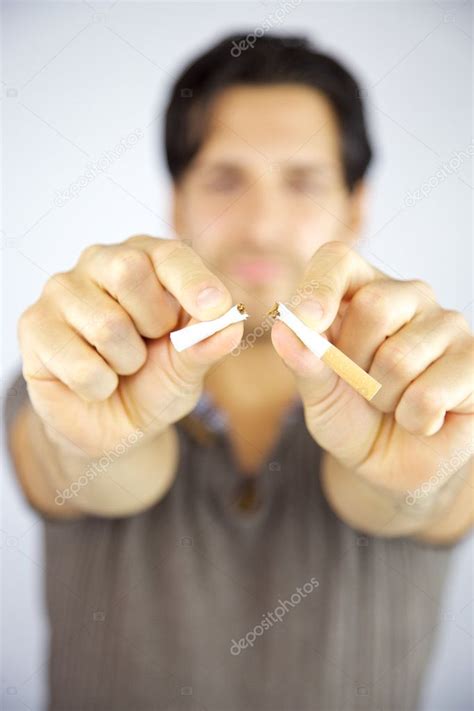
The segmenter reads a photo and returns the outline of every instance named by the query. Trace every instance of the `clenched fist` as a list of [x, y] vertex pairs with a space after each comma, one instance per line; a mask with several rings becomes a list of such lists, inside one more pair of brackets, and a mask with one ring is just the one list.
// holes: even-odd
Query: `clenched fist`
[[466, 321], [460, 313], [443, 309], [438, 303], [430, 286], [420, 280], [402, 281], [391, 278], [366, 261], [343, 242], [327, 242], [312, 256], [302, 280], [301, 292], [305, 293], [305, 285], [317, 283], [318, 287], [295, 311], [311, 327], [326, 334], [333, 343], [383, 385], [370, 404], [337, 376], [304, 346], [285, 324], [277, 322], [273, 325], [272, 338], [276, 350], [295, 374], [305, 409], [306, 424], [314, 439], [335, 459], [350, 471], [371, 484], [396, 492], [418, 489], [434, 475], [441, 464], [456, 459], [452, 474], [468, 459], [473, 447], [474, 419], [473, 375], [474, 365], [473, 338]]
[[95, 245], [85, 249], [74, 269], [51, 277], [37, 302], [25, 311], [19, 322], [19, 339], [24, 362], [23, 371], [33, 407], [47, 426], [48, 435], [66, 447], [72, 445], [91, 457], [98, 456], [136, 428], [142, 429], [147, 437], [152, 437], [193, 409], [201, 393], [204, 375], [211, 366], [237, 346], [243, 335], [243, 323], [234, 324], [187, 350], [177, 354], [169, 341], [169, 332], [195, 321], [216, 318], [232, 306], [231, 294], [223, 284], [204, 264], [200, 257], [182, 241], [136, 236], [116, 245]]

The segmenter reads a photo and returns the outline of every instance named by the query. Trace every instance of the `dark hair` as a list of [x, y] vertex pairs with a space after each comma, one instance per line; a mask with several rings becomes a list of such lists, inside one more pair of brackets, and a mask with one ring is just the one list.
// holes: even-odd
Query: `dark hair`
[[321, 91], [329, 100], [336, 114], [341, 132], [342, 156], [346, 184], [351, 191], [364, 175], [373, 156], [368, 136], [360, 92], [357, 82], [347, 69], [333, 58], [316, 50], [305, 37], [267, 35], [257, 38], [253, 35], [236, 34], [228, 36], [189, 64], [174, 83], [166, 112], [165, 131], [165, 144], [168, 167], [174, 180], [178, 181], [199, 150], [205, 138], [206, 124], [210, 104], [219, 92], [235, 84], [301, 83]]

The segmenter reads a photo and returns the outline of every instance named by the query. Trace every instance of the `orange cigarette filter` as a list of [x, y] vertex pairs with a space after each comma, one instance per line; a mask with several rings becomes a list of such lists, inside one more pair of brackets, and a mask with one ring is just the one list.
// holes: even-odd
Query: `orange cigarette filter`
[[381, 384], [371, 376], [334, 345], [306, 325], [291, 311], [282, 303], [276, 302], [268, 314], [274, 318], [281, 320], [299, 337], [302, 342], [332, 370], [366, 399], [370, 401], [381, 388]]

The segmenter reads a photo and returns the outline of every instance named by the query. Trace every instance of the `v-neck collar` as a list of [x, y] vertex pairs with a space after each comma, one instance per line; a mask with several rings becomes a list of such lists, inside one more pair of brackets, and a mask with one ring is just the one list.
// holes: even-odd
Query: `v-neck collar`
[[[229, 429], [229, 416], [216, 403], [209, 391], [203, 390], [197, 404], [190, 414], [196, 417], [202, 421], [210, 431], [217, 433], [228, 433]], [[297, 420], [303, 407], [301, 399], [297, 396], [291, 402], [284, 411], [282, 422], [281, 435], [284, 428], [289, 424]]]
[[[190, 419], [198, 422], [207, 434], [201, 441], [208, 443], [214, 441], [218, 449], [218, 456], [222, 458], [223, 468], [213, 471], [208, 483], [213, 493], [213, 506], [225, 508], [227, 518], [240, 527], [257, 525], [269, 512], [274, 493], [286, 478], [287, 472], [286, 463], [294, 429], [304, 418], [303, 404], [298, 396], [286, 407], [282, 418], [278, 436], [266, 458], [253, 474], [244, 472], [240, 469], [233, 450], [229, 434], [229, 416], [219, 408], [208, 391], [203, 391], [196, 405], [190, 414]], [[223, 477], [222, 472], [225, 467], [230, 476]], [[256, 510], [251, 502], [257, 502]]]

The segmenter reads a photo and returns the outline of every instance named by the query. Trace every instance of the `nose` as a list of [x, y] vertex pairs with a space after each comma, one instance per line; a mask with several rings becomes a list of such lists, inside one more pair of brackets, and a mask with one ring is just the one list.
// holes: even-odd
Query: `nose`
[[239, 208], [241, 212], [243, 230], [241, 239], [249, 245], [263, 249], [276, 245], [280, 242], [285, 231], [286, 221], [284, 213], [284, 201], [276, 186], [264, 176], [252, 184], [241, 199]]

